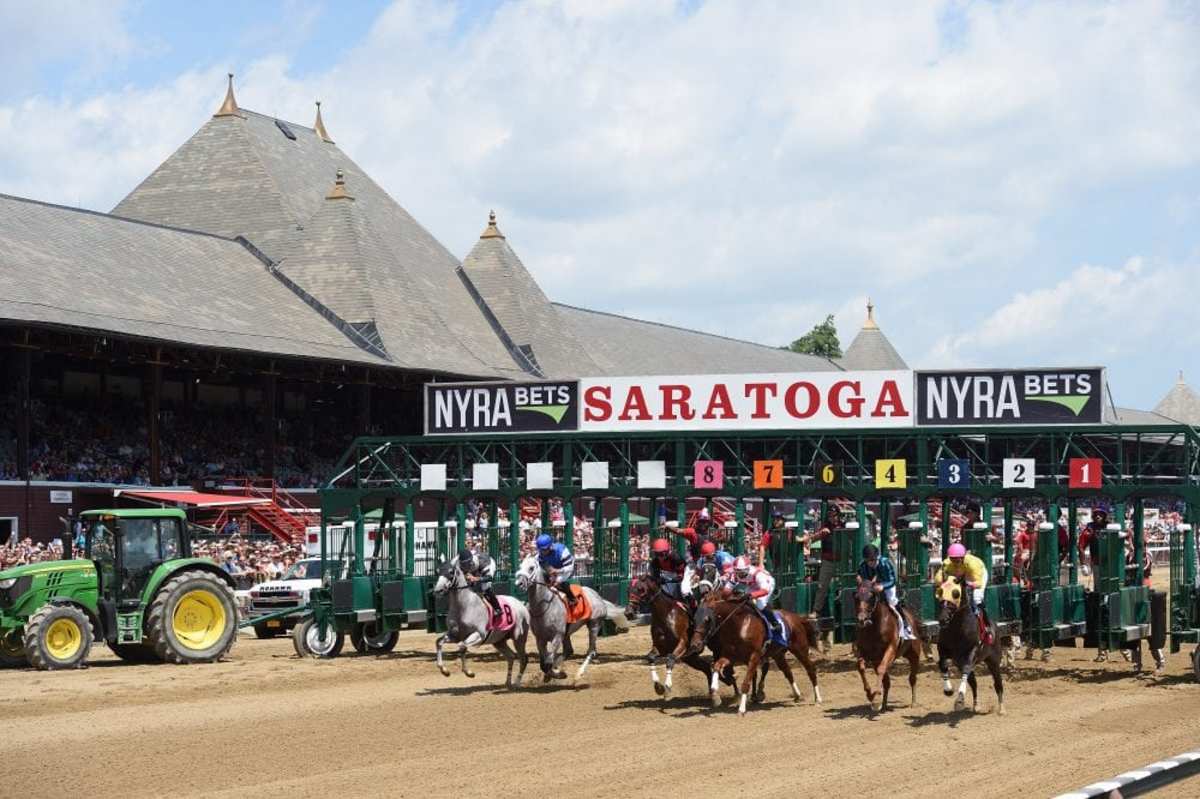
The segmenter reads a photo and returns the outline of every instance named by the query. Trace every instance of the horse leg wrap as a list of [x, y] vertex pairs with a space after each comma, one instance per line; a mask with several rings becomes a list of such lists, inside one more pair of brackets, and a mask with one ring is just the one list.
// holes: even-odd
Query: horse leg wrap
[[951, 684], [948, 670], [941, 672], [943, 683], [943, 689], [944, 695], [948, 696], [953, 693], [953, 688]]
[[819, 686], [813, 685], [814, 695], [814, 700], [816, 704], [822, 704], [822, 699]]
[[794, 698], [799, 702], [802, 698], [802, 694], [796, 682], [793, 680], [791, 683], [791, 687], [793, 692]]
[[969, 675], [970, 673], [969, 669], [964, 669], [956, 695], [955, 700], [954, 707], [956, 711], [964, 708]]
[[576, 675], [577, 680], [582, 678], [588, 666], [596, 654], [593, 652], [589, 652], [584, 659]]
[[656, 684], [660, 682], [657, 667], [657, 663], [651, 664], [650, 670], [652, 682]]
[[739, 707], [739, 711], [738, 709], [739, 716], [744, 716], [746, 712], [748, 695], [745, 692], [740, 695]]
[[719, 674], [714, 670], [711, 677], [710, 684], [710, 693], [717, 693], [718, 689]]

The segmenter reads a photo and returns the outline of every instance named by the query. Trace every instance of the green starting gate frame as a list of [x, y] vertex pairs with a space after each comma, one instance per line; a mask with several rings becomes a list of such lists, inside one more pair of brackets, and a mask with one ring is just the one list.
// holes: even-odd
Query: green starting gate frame
[[[355, 521], [355, 556], [346, 570], [315, 596], [314, 611], [319, 620], [330, 620], [340, 629], [368, 615], [388, 629], [428, 615], [428, 589], [434, 576], [417, 569], [416, 504], [432, 500], [439, 510], [438, 540], [449, 549], [450, 529], [458, 546], [466, 539], [466, 501], [473, 496], [491, 506], [490, 523], [495, 526], [495, 506], [504, 505], [514, 526], [488, 529], [488, 542], [502, 542], [501, 583], [515, 570], [520, 555], [519, 502], [525, 496], [562, 499], [566, 524], [556, 532], [570, 545], [574, 544], [573, 518], [579, 502], [597, 499], [597, 523], [602, 499], [617, 500], [617, 526], [596, 525], [591, 580], [613, 601], [624, 602], [629, 587], [630, 500], [636, 497], [675, 500], [681, 517], [687, 498], [722, 497], [735, 501], [739, 548], [748, 499], [849, 500], [858, 507], [859, 531], [840, 531], [844, 563], [840, 563], [831, 606], [852, 580], [852, 564], [866, 535], [866, 502], [917, 501], [924, 523], [928, 501], [955, 495], [937, 485], [937, 461], [942, 458], [970, 459], [972, 476], [963, 492], [987, 504], [1006, 503], [1004, 574], [994, 574], [988, 602], [1002, 621], [1015, 615], [1011, 500], [1037, 497], [1052, 507], [1097, 497], [1120, 503], [1167, 495], [1184, 501], [1192, 512], [1200, 506], [1200, 434], [1189, 426], [1095, 426], [1069, 427], [917, 428], [898, 430], [728, 432], [716, 434], [562, 434], [523, 437], [362, 437], [354, 442], [319, 495], [323, 527], [344, 518]], [[1071, 582], [1060, 586], [1056, 535], [1045, 536], [1054, 546], [1039, 547], [1044, 585], [1023, 597], [1022, 617], [1045, 641], [1078, 631], [1075, 531], [1071, 524]], [[932, 616], [922, 525], [898, 531], [902, 578], [907, 600]], [[384, 508], [380, 531], [391, 543], [385, 563], [365, 569], [363, 518], [375, 508]], [[1068, 484], [1071, 458], [1098, 458], [1104, 467], [1101, 487], [1091, 490], [1074, 489]], [[1002, 487], [1005, 458], [1034, 458], [1038, 478], [1034, 488], [1019, 490]], [[906, 459], [909, 482], [901, 489], [880, 489], [875, 486], [875, 459]], [[695, 460], [723, 460], [726, 484], [719, 490], [696, 489], [692, 479]], [[795, 585], [782, 586], [795, 610], [808, 611], [814, 589], [793, 548]], [[754, 488], [755, 460], [782, 460], [786, 466], [783, 489]], [[647, 459], [666, 463], [666, 488], [649, 491], [637, 488], [637, 464]], [[602, 492], [581, 488], [581, 464], [587, 460], [609, 463], [609, 488]], [[499, 490], [479, 493], [472, 488], [472, 464], [499, 463]], [[526, 463], [553, 462], [554, 484], [548, 491], [525, 488]], [[420, 490], [423, 464], [445, 464], [446, 490], [426, 493]], [[837, 464], [840, 480], [834, 485], [821, 485], [817, 475], [826, 464]], [[888, 519], [877, 519], [886, 546], [893, 533]], [[1135, 543], [1139, 565], [1143, 544], [1139, 528]], [[1194, 612], [1188, 623], [1199, 629]]]

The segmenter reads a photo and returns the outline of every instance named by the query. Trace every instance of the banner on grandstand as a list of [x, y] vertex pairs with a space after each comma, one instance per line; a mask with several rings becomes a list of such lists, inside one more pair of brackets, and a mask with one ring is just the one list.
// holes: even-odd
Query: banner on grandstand
[[923, 426], [1050, 425], [1098, 424], [1103, 421], [1105, 373], [1103, 367], [1079, 368], [952, 371], [920, 371], [916, 373], [917, 424]]
[[578, 383], [573, 380], [555, 382], [425, 383], [424, 428], [426, 435], [480, 434], [513, 434], [567, 432], [578, 430]]
[[777, 430], [911, 427], [914, 423], [912, 371], [900, 371], [824, 372], [780, 374], [582, 378], [579, 382], [580, 409], [579, 430], [586, 432]]

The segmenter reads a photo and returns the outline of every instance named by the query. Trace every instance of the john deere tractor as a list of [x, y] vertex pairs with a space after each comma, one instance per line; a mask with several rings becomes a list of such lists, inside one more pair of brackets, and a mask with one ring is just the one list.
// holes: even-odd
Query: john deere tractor
[[86, 539], [85, 559], [33, 563], [0, 571], [0, 665], [17, 666], [28, 664], [39, 669], [80, 668], [86, 661], [93, 641], [100, 638], [122, 659], [133, 662], [195, 663], [216, 661], [230, 649], [236, 639], [237, 619], [232, 580], [211, 560], [191, 557], [187, 521], [182, 511], [170, 509], [92, 510], [81, 515]]

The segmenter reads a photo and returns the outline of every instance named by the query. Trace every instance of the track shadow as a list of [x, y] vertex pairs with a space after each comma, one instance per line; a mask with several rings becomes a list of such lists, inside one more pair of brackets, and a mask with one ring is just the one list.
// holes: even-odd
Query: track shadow
[[480, 683], [471, 685], [457, 686], [451, 686], [443, 688], [431, 688], [416, 692], [417, 697], [442, 695], [449, 696], [470, 696], [481, 694], [503, 695], [527, 691], [526, 687], [515, 691], [506, 688], [502, 685], [498, 685], [491, 683]]
[[[1099, 685], [1138, 678], [1132, 670], [1104, 670], [1075, 667], [1065, 667], [1024, 670], [1018, 668], [1005, 674], [1005, 682], [1016, 684], [1028, 682], [1033, 683], [1042, 681], [1059, 679], [1072, 681], [1077, 683]], [[979, 672], [977, 667], [977, 675], [982, 683], [986, 679], [990, 684], [990, 676]]]
[[905, 719], [906, 723], [913, 728], [921, 728], [931, 726], [945, 726], [951, 728], [955, 728], [964, 721], [983, 716], [993, 715], [995, 711], [975, 712], [968, 709], [959, 712], [949, 711], [930, 711], [922, 715], [910, 716]]
[[896, 707], [890, 707], [887, 711], [878, 712], [874, 711], [869, 704], [864, 703], [845, 707], [824, 710], [824, 715], [828, 718], [834, 720], [842, 720], [855, 718], [875, 721], [883, 714], [896, 712]]

